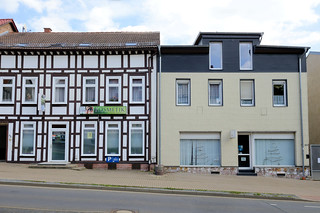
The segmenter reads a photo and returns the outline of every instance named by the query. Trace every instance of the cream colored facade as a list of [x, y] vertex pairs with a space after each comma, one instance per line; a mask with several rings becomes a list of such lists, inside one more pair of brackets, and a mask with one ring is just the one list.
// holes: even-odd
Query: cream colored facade
[[[295, 166], [302, 166], [301, 134], [300, 127], [299, 77], [299, 73], [294, 72], [290, 73], [269, 73], [245, 72], [225, 73], [221, 72], [217, 73], [210, 73], [161, 73], [161, 163], [165, 166], [180, 167], [180, 134], [185, 132], [192, 133], [219, 133], [221, 145], [221, 167], [238, 167], [238, 146], [237, 137], [231, 138], [230, 134], [232, 130], [236, 130], [237, 134], [246, 133], [252, 134], [261, 133], [272, 134], [293, 133], [295, 142]], [[176, 106], [176, 79], [190, 79], [191, 83], [191, 106]], [[255, 106], [245, 107], [240, 105], [240, 79], [253, 79], [255, 87]], [[223, 106], [208, 106], [208, 81], [213, 79], [222, 79], [223, 83]], [[284, 107], [274, 107], [272, 93], [272, 80], [280, 80], [287, 80], [287, 94], [288, 106]], [[308, 126], [308, 108], [307, 85], [307, 77], [306, 73], [302, 73], [302, 89], [304, 141], [304, 149], [305, 155], [308, 154], [308, 143], [309, 139]], [[306, 167], [309, 164], [306, 158], [304, 160]]]
[[320, 86], [319, 82], [320, 76], [320, 52], [310, 52], [310, 53], [307, 58], [308, 80], [308, 93], [309, 99], [308, 97], [309, 117], [309, 130], [310, 144], [320, 144], [320, 133], [319, 129], [320, 123]]

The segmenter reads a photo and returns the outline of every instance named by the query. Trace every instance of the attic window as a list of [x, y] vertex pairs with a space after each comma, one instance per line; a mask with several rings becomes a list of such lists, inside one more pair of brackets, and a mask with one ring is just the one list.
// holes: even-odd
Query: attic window
[[28, 45], [27, 43], [18, 43], [20, 44], [16, 44], [16, 46], [20, 47], [24, 47]]
[[79, 47], [89, 47], [93, 45], [90, 43], [81, 43], [80, 42]]
[[66, 45], [62, 43], [57, 43], [55, 44], [51, 44], [51, 47], [62, 47]]
[[126, 46], [136, 46], [138, 44], [136, 43], [125, 43]]

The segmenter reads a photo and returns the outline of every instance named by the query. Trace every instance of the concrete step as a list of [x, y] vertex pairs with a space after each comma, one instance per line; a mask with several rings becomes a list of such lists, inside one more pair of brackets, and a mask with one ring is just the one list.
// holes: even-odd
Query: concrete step
[[239, 170], [237, 174], [239, 176], [257, 176], [257, 175], [254, 170]]
[[42, 169], [64, 169], [79, 170], [77, 171], [83, 170], [86, 168], [84, 167], [78, 166], [77, 164], [73, 164], [66, 162], [60, 163], [42, 162], [44, 163], [33, 164], [28, 166], [29, 168]]

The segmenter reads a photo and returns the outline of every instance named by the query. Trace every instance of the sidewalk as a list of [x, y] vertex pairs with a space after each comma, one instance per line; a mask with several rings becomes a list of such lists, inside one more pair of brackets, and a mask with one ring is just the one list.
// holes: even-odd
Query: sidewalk
[[[90, 184], [99, 184], [111, 186], [138, 187], [151, 188], [174, 189], [179, 189], [205, 191], [232, 192], [229, 194], [241, 194], [241, 192], [251, 193], [255, 195], [270, 193], [277, 194], [294, 195], [301, 199], [315, 201], [320, 201], [320, 181], [288, 179], [268, 177], [232, 176], [208, 174], [174, 173], [169, 173], [162, 176], [157, 176], [149, 172], [143, 172], [135, 170], [126, 171], [118, 170], [80, 170], [80, 171], [65, 169], [36, 169], [28, 168], [29, 164], [0, 163], [0, 182], [19, 180], [24, 181], [41, 181], [53, 183], [67, 183]], [[76, 187], [82, 187], [78, 185]]]

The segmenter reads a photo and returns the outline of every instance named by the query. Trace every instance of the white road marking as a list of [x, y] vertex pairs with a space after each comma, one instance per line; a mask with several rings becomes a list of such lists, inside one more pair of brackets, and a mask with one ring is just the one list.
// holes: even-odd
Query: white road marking
[[320, 206], [305, 206], [303, 207], [310, 208], [320, 208]]
[[276, 206], [277, 206], [277, 204], [271, 204], [269, 205]]

